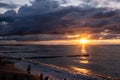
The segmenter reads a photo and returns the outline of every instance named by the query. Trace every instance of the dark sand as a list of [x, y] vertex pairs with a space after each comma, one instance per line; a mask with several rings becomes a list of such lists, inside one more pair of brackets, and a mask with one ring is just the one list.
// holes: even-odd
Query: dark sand
[[5, 60], [1, 60], [3, 61], [0, 61], [0, 80], [39, 80], [39, 77], [33, 75], [29, 75], [25, 72], [17, 69], [13, 66], [13, 64]]

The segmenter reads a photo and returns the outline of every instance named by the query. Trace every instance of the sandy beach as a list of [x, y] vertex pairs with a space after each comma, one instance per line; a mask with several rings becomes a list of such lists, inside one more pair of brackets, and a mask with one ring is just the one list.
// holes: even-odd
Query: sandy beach
[[37, 76], [31, 75], [29, 76], [25, 71], [19, 70], [14, 67], [13, 63], [11, 63], [5, 60], [1, 60], [0, 63], [0, 80], [38, 80], [38, 77]]
[[[15, 68], [14, 63], [12, 63], [5, 59], [1, 59], [0, 62], [0, 80], [56, 80], [56, 78], [54, 78], [50, 76], [43, 75], [43, 74], [39, 76], [38, 75], [34, 75], [33, 76], [32, 71], [30, 75], [26, 72], [28, 71], [23, 70], [25, 71], [23, 71], [20, 69]], [[68, 80], [70, 79], [63, 78], [59, 79], [61, 78], [57, 79], [57, 80]], [[81, 78], [78, 80], [83, 80], [82, 79], [82, 77], [82, 75]], [[85, 79], [83, 79], [84, 80], [89, 80], [87, 78]], [[92, 80], [94, 80], [93, 78]]]

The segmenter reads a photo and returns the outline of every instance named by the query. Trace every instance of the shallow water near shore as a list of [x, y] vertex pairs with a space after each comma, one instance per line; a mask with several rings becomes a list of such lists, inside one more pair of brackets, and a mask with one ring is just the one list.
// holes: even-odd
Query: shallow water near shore
[[[71, 71], [76, 72], [76, 74], [94, 75], [100, 75], [104, 77], [107, 77], [116, 78], [120, 79], [120, 46], [118, 45], [103, 45], [95, 46], [97, 45], [92, 46], [90, 45], [84, 46], [86, 45], [78, 46], [57, 46], [59, 45], [54, 46], [50, 46], [46, 45], [47, 46], [35, 45], [3, 45], [1, 46], [0, 47], [0, 55], [4, 55], [10, 57], [19, 58], [23, 58], [29, 60], [31, 60], [35, 62], [41, 62], [50, 65], [54, 65]], [[78, 56], [80, 55], [90, 55], [88, 56]]]

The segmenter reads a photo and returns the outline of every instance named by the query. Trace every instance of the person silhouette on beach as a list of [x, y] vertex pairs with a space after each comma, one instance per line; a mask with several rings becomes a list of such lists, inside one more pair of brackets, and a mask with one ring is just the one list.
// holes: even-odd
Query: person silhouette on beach
[[43, 80], [43, 74], [41, 72], [40, 76], [40, 80]]
[[31, 65], [28, 65], [27, 72], [28, 75], [32, 74], [31, 73]]
[[45, 80], [48, 80], [49, 77], [47, 77], [49, 76], [45, 77]]

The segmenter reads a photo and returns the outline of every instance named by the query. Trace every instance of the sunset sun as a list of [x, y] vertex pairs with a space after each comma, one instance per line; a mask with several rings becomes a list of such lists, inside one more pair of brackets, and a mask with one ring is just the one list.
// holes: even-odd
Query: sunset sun
[[89, 43], [87, 42], [89, 41], [85, 38], [81, 38], [83, 39], [80, 39], [80, 43], [83, 44]]

